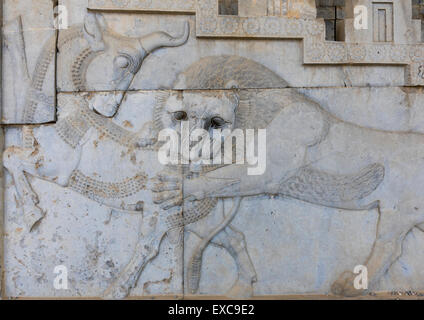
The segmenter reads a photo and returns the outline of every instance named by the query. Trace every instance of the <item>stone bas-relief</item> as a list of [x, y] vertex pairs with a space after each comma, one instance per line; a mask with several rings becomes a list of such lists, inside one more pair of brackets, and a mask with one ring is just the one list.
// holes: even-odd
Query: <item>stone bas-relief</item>
[[[28, 175], [31, 186], [39, 200], [38, 207], [43, 209], [44, 218], [30, 230], [30, 224], [26, 228], [25, 208], [19, 202], [15, 202], [15, 185], [11, 176], [8, 181], [9, 188], [8, 197], [11, 205], [7, 223], [10, 236], [6, 238], [9, 248], [7, 262], [11, 296], [80, 296], [97, 297], [102, 296], [137, 250], [136, 245], [143, 249], [151, 228], [155, 226], [156, 217], [161, 209], [153, 203], [147, 185], [148, 179], [153, 177], [163, 169], [157, 161], [156, 152], [147, 146], [137, 148], [121, 144], [101, 130], [92, 130], [80, 152], [80, 161], [77, 168], [73, 171], [66, 188], [60, 187], [54, 176], [50, 181], [35, 179]], [[158, 259], [145, 269], [131, 295], [182, 295], [181, 264], [181, 254], [182, 246], [177, 233], [173, 239], [167, 238], [162, 241]], [[139, 111], [136, 106], [142, 103], [148, 114], [153, 107], [157, 96], [144, 92], [129, 95], [119, 114], [105, 128], [123, 128], [121, 132], [135, 136], [150, 121], [149, 117]], [[34, 127], [32, 133], [40, 147], [40, 151], [50, 152], [48, 143], [56, 133], [55, 125], [47, 125], [42, 127]], [[55, 276], [51, 271], [57, 265], [66, 265], [69, 271], [69, 290], [55, 291], [51, 284]], [[75, 113], [80, 111], [79, 103], [84, 102], [85, 97], [73, 94], [61, 94], [58, 101], [62, 109]], [[9, 145], [19, 145], [23, 133], [10, 130], [7, 139]], [[67, 167], [70, 163], [66, 154], [61, 158]], [[46, 247], [41, 243], [47, 240], [53, 244]], [[16, 261], [26, 260], [24, 268]], [[56, 163], [58, 169], [64, 167]], [[25, 258], [30, 253], [31, 259]]]
[[[424, 291], [424, 278], [420, 272], [424, 257], [418, 249], [424, 242], [421, 187], [423, 124], [422, 89], [404, 87], [403, 67], [386, 65], [379, 59], [380, 67], [361, 65], [362, 80], [350, 78], [351, 67], [305, 66], [300, 41], [277, 38], [273, 40], [255, 39], [255, 23], [275, 18], [278, 23], [321, 25], [314, 17], [313, 1], [267, 1], [273, 5], [257, 10], [251, 6], [241, 7], [239, 21], [248, 20], [249, 40], [235, 39], [222, 40], [219, 33], [209, 30], [206, 36], [198, 27], [213, 25], [213, 19], [205, 20], [206, 8], [215, 5], [210, 1], [174, 2], [171, 8], [158, 1], [80, 1], [74, 8], [70, 2], [62, 1], [72, 12], [72, 26], [57, 33], [56, 108], [46, 107], [55, 116], [45, 125], [35, 125], [46, 106], [39, 104], [16, 107], [16, 114], [31, 114], [23, 126], [5, 126], [6, 146], [2, 156], [5, 169], [5, 297], [98, 297], [106, 299], [157, 296], [177, 298], [199, 295], [247, 298], [258, 296], [313, 295], [356, 296], [370, 293], [413, 290]], [[157, 153], [163, 145], [157, 135], [164, 129], [180, 130], [181, 121], [189, 121], [189, 129], [267, 129], [266, 172], [258, 176], [247, 176], [248, 165], [160, 164]], [[367, 291], [353, 288], [354, 268], [357, 264], [367, 266], [369, 282]], [[60, 265], [68, 269], [68, 289], [62, 290], [54, 287], [54, 268]], [[22, 51], [33, 61], [44, 61], [44, 53], [17, 50], [17, 57], [24, 62]], [[44, 89], [54, 57], [49, 54], [48, 67], [34, 73], [43, 75]], [[416, 40], [399, 41], [395, 18], [393, 35], [395, 43], [410, 47]], [[378, 44], [357, 42], [355, 46], [366, 51]], [[344, 73], [341, 78], [324, 80], [323, 74]], [[317, 29], [313, 43], [321, 44], [322, 29]], [[324, 42], [326, 49], [341, 44]], [[391, 77], [373, 76], [380, 70]], [[22, 16], [15, 25], [24, 27]], [[350, 88], [365, 82], [368, 87]], [[284, 10], [287, 3], [294, 10]]]
[[[267, 128], [267, 172], [260, 177], [247, 175], [248, 165], [231, 165], [211, 171], [193, 179], [185, 180], [183, 197], [177, 192], [175, 200], [186, 198], [198, 201], [214, 198], [234, 198], [237, 211], [242, 197], [266, 194], [293, 198], [314, 204], [346, 210], [377, 210], [379, 214], [376, 238], [371, 254], [363, 263], [369, 270], [370, 288], [374, 287], [400, 255], [403, 239], [414, 227], [421, 228], [424, 219], [419, 209], [422, 205], [419, 197], [411, 199], [411, 194], [416, 195], [416, 186], [421, 178], [419, 171], [421, 155], [415, 146], [423, 139], [421, 134], [387, 132], [361, 127], [341, 120], [329, 114], [318, 105], [292, 89], [256, 93], [250, 96], [242, 91], [236, 100], [244, 103], [235, 107], [235, 120], [232, 128]], [[227, 227], [231, 227], [231, 221], [237, 212], [231, 211], [216, 228], [208, 226], [210, 235], [204, 238], [188, 267], [188, 287], [193, 293], [197, 293], [202, 253], [207, 243]], [[215, 72], [212, 56], [209, 73], [207, 60], [203, 61], [206, 72], [202, 72], [195, 83], [227, 80], [234, 86], [245, 85], [225, 76], [232, 73], [225, 68], [237, 68], [237, 64], [224, 65], [221, 72]], [[348, 295], [359, 295], [361, 291], [353, 287], [354, 272], [345, 272], [333, 284], [331, 288], [334, 293]], [[231, 123], [224, 115], [229, 110], [196, 110], [199, 106], [182, 109], [193, 122], [203, 128], [203, 122], [196, 115], [218, 114]], [[157, 201], [169, 200], [172, 184], [164, 184], [156, 196]], [[252, 270], [250, 260], [243, 264], [238, 260], [238, 270]], [[253, 272], [243, 286], [249, 287], [256, 278]], [[176, 177], [162, 177], [170, 179], [174, 185]], [[405, 180], [398, 180], [399, 176], [409, 177]], [[270, 70], [268, 79], [274, 76]], [[247, 81], [254, 81], [250, 76]], [[248, 292], [244, 287], [241, 292]]]
[[3, 44], [2, 71], [3, 83], [2, 106], [2, 118], [1, 122], [9, 124], [18, 123], [28, 124], [33, 123], [42, 123], [54, 121], [55, 117], [55, 55], [56, 32], [53, 26], [53, 11], [52, 2], [48, 0], [34, 1], [14, 1], [6, 0], [3, 5]]
[[[144, 201], [127, 200], [146, 188], [147, 176], [144, 170], [139, 170], [132, 176], [112, 182], [85, 175], [80, 169], [80, 163], [84, 157], [83, 153], [85, 144], [94, 138], [101, 139], [109, 139], [118, 145], [126, 148], [128, 153], [150, 146], [154, 143], [153, 126], [149, 121], [137, 132], [131, 132], [106, 119], [115, 115], [135, 74], [139, 71], [143, 61], [148, 54], [160, 47], [174, 47], [182, 45], [188, 40], [189, 24], [185, 23], [183, 35], [177, 39], [163, 32], [157, 32], [138, 39], [133, 39], [111, 34], [101, 20], [101, 16], [88, 14], [83, 27], [70, 30], [63, 42], [86, 42], [86, 48], [72, 60], [70, 71], [76, 90], [85, 90], [86, 76], [83, 69], [97, 56], [105, 56], [110, 59], [111, 77], [107, 82], [114, 93], [96, 94], [90, 99], [75, 96], [65, 100], [56, 124], [37, 128], [23, 127], [21, 146], [12, 146], [6, 149], [3, 155], [3, 164], [13, 177], [18, 205], [22, 210], [25, 224], [29, 232], [38, 226], [46, 212], [39, 206], [40, 199], [31, 186], [28, 174], [69, 188], [112, 209], [134, 214], [143, 212]], [[148, 254], [150, 259], [156, 255], [159, 244], [142, 238], [134, 252], [141, 253], [139, 249], [146, 250], [147, 245], [153, 245]], [[125, 273], [127, 289], [124, 296], [128, 295], [128, 289], [134, 286], [142, 267], [138, 267]], [[152, 215], [149, 225], [154, 227], [156, 218]], [[130, 264], [127, 268], [132, 269]]]
[[[93, 60], [96, 55], [106, 55], [110, 59], [111, 77], [106, 81], [115, 92], [95, 96], [92, 102], [83, 101], [74, 101], [76, 110], [63, 110], [61, 118], [54, 127], [56, 134], [48, 138], [55, 139], [49, 143], [55, 150], [43, 150], [38, 147], [40, 143], [34, 135], [30, 127], [23, 127], [23, 147], [11, 147], [4, 152], [4, 165], [13, 176], [17, 189], [19, 199], [22, 203], [28, 227], [32, 228], [43, 216], [42, 210], [37, 206], [38, 200], [25, 176], [25, 172], [66, 186], [72, 184], [74, 188], [86, 194], [90, 197], [113, 198], [123, 198], [144, 188], [144, 179], [142, 174], [114, 185], [108, 186], [100, 182], [93, 181], [87, 182], [87, 178], [76, 170], [81, 156], [81, 149], [93, 131], [99, 131], [118, 143], [130, 148], [144, 147], [152, 143], [153, 138], [148, 125], [137, 134], [132, 134], [119, 127], [114, 126], [106, 119], [115, 115], [133, 78], [140, 68], [145, 57], [154, 50], [160, 47], [182, 45], [187, 39], [190, 27], [186, 24], [184, 34], [180, 39], [174, 38], [167, 34], [159, 32], [148, 35], [140, 39], [131, 39], [108, 34], [102, 28], [100, 18], [94, 15], [88, 15], [85, 24], [82, 29], [71, 30], [69, 35], [65, 40], [69, 42], [83, 38], [88, 45], [74, 60], [70, 71], [76, 90], [85, 88], [86, 78], [84, 71], [87, 65]], [[57, 156], [57, 150], [61, 150], [64, 154], [64, 158], [68, 160], [69, 168], [62, 167], [57, 171], [58, 166], [54, 160]], [[138, 205], [132, 205], [127, 208], [133, 211], [139, 210]], [[95, 189], [86, 190], [86, 185], [95, 183]], [[24, 162], [26, 165], [20, 164], [16, 167], [16, 162]]]
[[[351, 86], [401, 86], [405, 84], [405, 68], [400, 65], [372, 65], [362, 66], [367, 61], [362, 61], [360, 65], [342, 65], [338, 66], [304, 65], [303, 42], [299, 39], [289, 39], [269, 41], [263, 39], [253, 40], [248, 38], [224, 39], [220, 38], [208, 39], [198, 37], [198, 30], [196, 26], [197, 16], [174, 15], [170, 14], [153, 15], [145, 12], [129, 13], [125, 12], [115, 13], [107, 11], [103, 14], [110, 27], [120, 33], [132, 36], [141, 36], [146, 33], [162, 30], [172, 34], [175, 29], [175, 25], [180, 25], [189, 19], [192, 26], [192, 33], [185, 46], [178, 47], [173, 50], [162, 50], [152, 53], [149, 58], [144, 61], [143, 71], [137, 74], [130, 88], [134, 90], [143, 90], [172, 89], [177, 75], [183, 72], [190, 66], [207, 56], [216, 55], [233, 55], [242, 56], [259, 62], [285, 78], [294, 87], [328, 87]], [[67, 55], [74, 56], [75, 53], [69, 51], [73, 48], [68, 48], [58, 53], [58, 92], [68, 92], [73, 90], [73, 82], [63, 75], [68, 73], [69, 64]], [[91, 64], [87, 74], [92, 80], [90, 90], [103, 91], [108, 90], [103, 81], [103, 77], [100, 61], [98, 66]], [[327, 52], [332, 52], [331, 47]], [[328, 45], [334, 45], [330, 41]], [[184, 87], [174, 89], [185, 89]], [[209, 89], [206, 87], [198, 89]]]

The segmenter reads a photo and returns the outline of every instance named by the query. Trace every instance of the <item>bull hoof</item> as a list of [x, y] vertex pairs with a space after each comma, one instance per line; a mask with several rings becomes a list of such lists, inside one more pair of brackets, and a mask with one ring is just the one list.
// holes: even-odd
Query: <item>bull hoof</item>
[[24, 221], [30, 231], [33, 231], [42, 219], [44, 218], [45, 214], [41, 208], [40, 208], [36, 205], [24, 205], [23, 212], [24, 210]]
[[355, 297], [360, 296], [365, 294], [365, 290], [363, 289], [356, 289], [354, 286], [354, 280], [357, 275], [349, 271], [345, 271], [332, 285], [331, 288], [331, 292], [336, 295], [346, 297]]
[[252, 282], [248, 280], [242, 280], [238, 279], [234, 284], [231, 289], [227, 292], [226, 296], [233, 299], [248, 299], [252, 297], [253, 295], [253, 289]]
[[130, 289], [126, 286], [119, 285], [113, 284], [105, 291], [103, 295], [103, 299], [108, 300], [121, 300], [126, 298], [129, 294]]

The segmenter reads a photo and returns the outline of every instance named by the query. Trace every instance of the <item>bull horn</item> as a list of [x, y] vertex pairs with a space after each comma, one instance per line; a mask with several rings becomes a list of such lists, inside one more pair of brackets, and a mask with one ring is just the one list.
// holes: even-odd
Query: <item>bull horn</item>
[[183, 45], [188, 39], [190, 32], [190, 28], [188, 20], [184, 27], [184, 32], [182, 36], [178, 37], [173, 37], [167, 33], [163, 32], [155, 32], [141, 38], [140, 41], [142, 46], [148, 53], [152, 52], [157, 49], [163, 47], [175, 47]]

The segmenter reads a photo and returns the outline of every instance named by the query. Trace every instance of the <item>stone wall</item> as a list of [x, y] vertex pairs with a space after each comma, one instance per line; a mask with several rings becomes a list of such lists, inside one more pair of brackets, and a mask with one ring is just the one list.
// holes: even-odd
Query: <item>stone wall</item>
[[[412, 0], [412, 13], [413, 19], [419, 19], [421, 20], [422, 30], [424, 30], [423, 25], [424, 27], [424, 1], [422, 0]], [[424, 32], [422, 32], [422, 36], [421, 41], [424, 42]]]
[[219, 3], [219, 14], [224, 15], [238, 15], [238, 1], [236, 0], [220, 0]]
[[[422, 296], [424, 289], [423, 261], [424, 226], [422, 185], [424, 181], [424, 46], [420, 41], [421, 29], [416, 14], [420, 2], [351, 0], [339, 1], [289, 0], [249, 1], [231, 1], [197, 0], [59, 0], [56, 10], [51, 0], [5, 0], [2, 27], [2, 115], [4, 183], [0, 227], [4, 248], [0, 248], [2, 298], [154, 298], [228, 297], [235, 298], [305, 296], [349, 297], [354, 296], [388, 297], [394, 290]], [[228, 150], [246, 157], [253, 144], [256, 157], [218, 164], [197, 161], [214, 129], [228, 130], [248, 140], [253, 131], [256, 138]], [[357, 30], [353, 26], [353, 6], [362, 4], [369, 10], [369, 28]], [[368, 271], [368, 286], [355, 286], [355, 278]], [[225, 152], [225, 145], [212, 150], [213, 157]], [[167, 139], [182, 144], [176, 151]], [[187, 137], [186, 129], [200, 135]], [[383, 32], [394, 27], [390, 38]], [[192, 151], [196, 141], [202, 149]]]
[[[338, 40], [342, 40], [342, 36], [340, 28], [343, 26], [344, 12], [345, 0], [316, 0], [317, 12], [317, 18], [322, 18], [325, 20], [326, 30], [326, 40], [333, 41]], [[337, 30], [340, 30], [338, 35]]]
[[[4, 172], [3, 169], [0, 175], [0, 299], [3, 299], [5, 296], [5, 287], [4, 278], [5, 274], [4, 265], [4, 223], [5, 219], [4, 204]], [[1, 155], [4, 148], [4, 130], [5, 129], [1, 128], [0, 133], [0, 141], [1, 147], [0, 145]], [[3, 2], [0, 2], [0, 23], [3, 27]], [[2, 46], [0, 46], [0, 60], [3, 61], [2, 54]], [[3, 32], [0, 35], [0, 40], [3, 44]], [[0, 88], [3, 87], [2, 83], [3, 77], [0, 80]], [[1, 89], [0, 94], [0, 98], [3, 99], [3, 93]], [[0, 109], [0, 116], [2, 113]]]

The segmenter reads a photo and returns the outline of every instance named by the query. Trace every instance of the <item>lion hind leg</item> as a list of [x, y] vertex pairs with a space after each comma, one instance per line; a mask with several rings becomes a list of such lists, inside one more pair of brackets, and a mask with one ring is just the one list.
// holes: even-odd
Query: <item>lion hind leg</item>
[[371, 252], [368, 258], [364, 264], [367, 271], [368, 285], [368, 289], [355, 288], [354, 281], [356, 275], [351, 271], [344, 272], [333, 284], [331, 289], [334, 294], [346, 296], [358, 296], [370, 290], [375, 289], [382, 277], [393, 264], [402, 254], [402, 244], [406, 236], [412, 228], [416, 225], [415, 220], [416, 216], [406, 216], [404, 212], [389, 210], [383, 210], [379, 207], [379, 219], [377, 227], [376, 239]]

